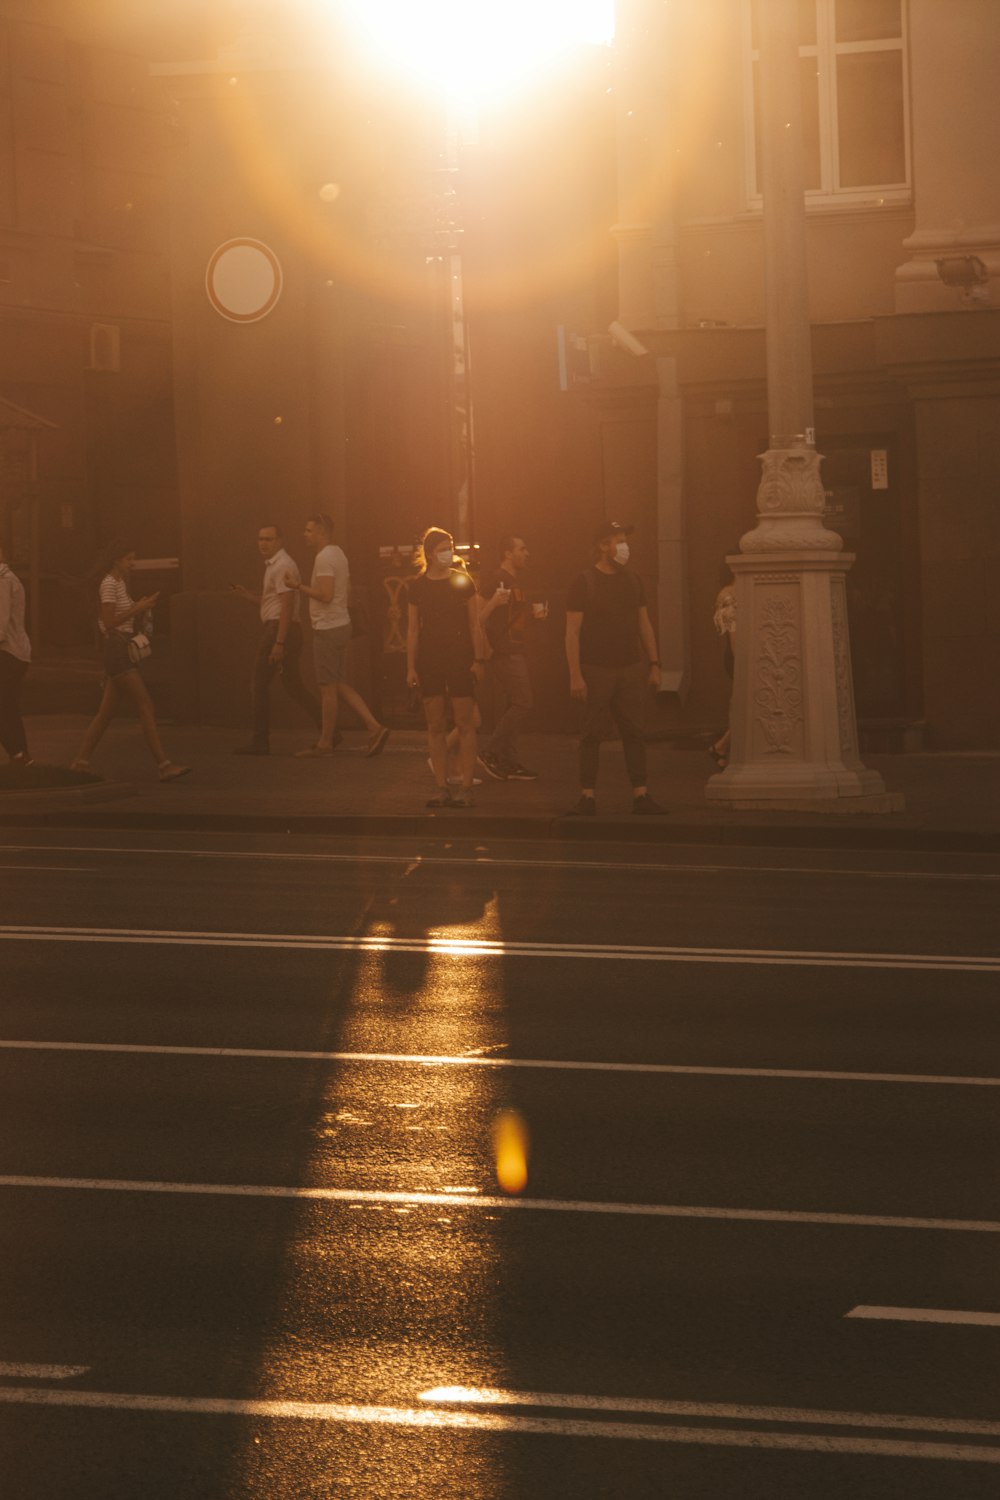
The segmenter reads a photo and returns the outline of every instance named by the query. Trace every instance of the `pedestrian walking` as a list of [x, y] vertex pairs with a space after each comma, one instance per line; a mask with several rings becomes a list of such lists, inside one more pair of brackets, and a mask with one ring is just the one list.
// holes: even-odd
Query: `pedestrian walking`
[[87, 730], [72, 769], [91, 771], [90, 757], [103, 736], [122, 699], [131, 699], [136, 708], [142, 732], [156, 764], [161, 782], [172, 782], [190, 773], [191, 767], [177, 764], [167, 756], [160, 737], [152, 701], [139, 670], [139, 662], [150, 652], [146, 632], [150, 623], [148, 618], [159, 597], [157, 592], [134, 601], [129, 591], [129, 575], [136, 556], [134, 548], [127, 541], [119, 540], [110, 544], [99, 572], [99, 628], [101, 636], [104, 673], [102, 698], [98, 711]]
[[501, 543], [501, 559], [498, 569], [482, 592], [480, 612], [490, 652], [490, 671], [502, 697], [502, 710], [495, 727], [479, 756], [479, 763], [494, 780], [535, 781], [538, 773], [527, 768], [519, 759], [517, 737], [532, 710], [534, 701], [526, 651], [526, 642], [532, 616], [520, 579], [530, 557], [523, 537], [511, 534], [504, 537]]
[[251, 683], [251, 739], [232, 752], [241, 755], [268, 755], [270, 751], [270, 689], [274, 676], [278, 673], [283, 689], [321, 729], [320, 701], [304, 684], [301, 673], [302, 633], [299, 617], [300, 603], [298, 592], [285, 580], [290, 577], [301, 583], [298, 567], [284, 547], [281, 528], [272, 522], [258, 527], [257, 546], [264, 565], [261, 593], [256, 594], [241, 585], [230, 585], [239, 596], [258, 607], [261, 627]]
[[[730, 699], [734, 674], [736, 631], [736, 595], [734, 582], [731, 578], [724, 581], [716, 597], [713, 613], [713, 625], [724, 644], [723, 664], [730, 681]], [[708, 749], [720, 772], [728, 766], [731, 741], [731, 710], [729, 711], [726, 728]]]
[[314, 557], [310, 585], [303, 584], [296, 569], [287, 569], [284, 578], [288, 589], [307, 596], [312, 627], [315, 673], [320, 692], [320, 733], [317, 742], [296, 754], [308, 758], [331, 756], [339, 739], [337, 732], [338, 703], [343, 700], [357, 713], [368, 731], [366, 755], [372, 757], [382, 752], [390, 731], [375, 718], [368, 706], [347, 680], [347, 655], [352, 633], [349, 609], [350, 573], [348, 560], [343, 550], [332, 542], [334, 527], [332, 519], [326, 514], [316, 514], [307, 519], [303, 536]]
[[630, 551], [627, 538], [635, 528], [609, 519], [594, 531], [595, 562], [573, 581], [568, 595], [565, 640], [571, 696], [585, 705], [579, 752], [581, 796], [568, 815], [593, 816], [596, 811], [596, 788], [600, 745], [614, 721], [623, 741], [627, 774], [633, 790], [633, 812], [642, 815], [666, 812], [650, 795], [647, 786], [647, 760], [642, 728], [647, 690], [660, 687], [661, 668], [641, 577], [628, 570]]
[[[426, 805], [433, 808], [474, 806], [474, 775], [477, 757], [475, 685], [483, 677], [484, 645], [475, 581], [457, 562], [453, 537], [441, 528], [428, 528], [421, 541], [421, 572], [408, 586], [407, 687], [419, 689], [427, 722], [429, 752], [437, 789]], [[448, 787], [447, 709], [449, 700], [457, 731], [461, 787], [453, 794]]]
[[31, 646], [25, 627], [25, 596], [23, 586], [7, 564], [5, 550], [0, 543], [0, 742], [15, 766], [26, 767], [33, 763], [29, 753], [20, 705], [22, 687], [31, 661]]

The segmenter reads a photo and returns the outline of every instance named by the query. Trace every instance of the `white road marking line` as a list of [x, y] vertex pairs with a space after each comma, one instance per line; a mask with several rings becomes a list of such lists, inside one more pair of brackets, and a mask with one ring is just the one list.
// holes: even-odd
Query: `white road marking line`
[[437, 1404], [456, 1404], [476, 1406], [539, 1407], [574, 1410], [593, 1410], [641, 1414], [794, 1424], [842, 1426], [883, 1430], [934, 1432], [1000, 1437], [1000, 1422], [966, 1419], [917, 1417], [865, 1412], [721, 1403], [707, 1403], [512, 1391], [493, 1388], [457, 1387], [436, 1387], [418, 1394], [419, 1401]]
[[98, 867], [94, 866], [78, 866], [56, 865], [47, 864], [42, 866], [31, 866], [23, 864], [0, 864], [0, 870], [17, 871], [38, 871], [43, 873], [58, 872], [90, 873], [96, 871]]
[[845, 1318], [891, 1321], [1000, 1327], [1000, 1314], [955, 1310], [860, 1305], [845, 1314]]
[[540, 1199], [491, 1196], [465, 1190], [436, 1192], [422, 1191], [344, 1189], [323, 1187], [50, 1177], [7, 1174], [0, 1176], [0, 1188], [163, 1194], [176, 1196], [253, 1198], [376, 1206], [397, 1205], [589, 1214], [611, 1216], [813, 1225], [819, 1226], [942, 1231], [1000, 1234], [1000, 1221], [951, 1219], [788, 1210], [724, 1208], [687, 1205]]
[[88, 1372], [91, 1366], [77, 1365], [42, 1364], [21, 1362], [0, 1362], [0, 1377], [33, 1378], [43, 1380], [65, 1380], [78, 1377]]
[[825, 1434], [779, 1433], [751, 1428], [737, 1429], [647, 1425], [642, 1423], [518, 1416], [489, 1411], [458, 1411], [270, 1400], [236, 1400], [34, 1388], [0, 1387], [0, 1404], [124, 1410], [154, 1413], [175, 1413], [360, 1424], [411, 1429], [551, 1435], [572, 1438], [598, 1438], [695, 1445], [891, 1457], [924, 1460], [1000, 1464], [1000, 1447], [891, 1439], [834, 1436]]
[[302, 863], [409, 865], [410, 869], [439, 866], [525, 868], [575, 870], [696, 874], [751, 873], [756, 877], [768, 874], [793, 875], [817, 875], [858, 879], [975, 883], [980, 882], [1000, 882], [1000, 873], [980, 872], [950, 872], [829, 868], [821, 866], [775, 866], [755, 864], [718, 864], [600, 860], [510, 858], [477, 855], [461, 856], [356, 853], [348, 854], [266, 851], [225, 851], [152, 847], [3, 845], [8, 852], [43, 853], [83, 852], [127, 856], [135, 855], [172, 856], [206, 860], [272, 861]]
[[937, 971], [1000, 972], [1000, 958], [991, 956], [836, 952], [830, 951], [767, 950], [607, 944], [508, 942], [497, 939], [461, 939], [431, 935], [417, 939], [373, 936], [226, 932], [191, 930], [19, 925], [4, 925], [0, 927], [0, 940], [193, 946], [308, 951], [438, 954], [455, 958], [508, 958], [607, 959], [618, 961], [665, 962]]
[[449, 1067], [598, 1072], [659, 1075], [752, 1078], [783, 1080], [835, 1081], [949, 1086], [1000, 1087], [1000, 1077], [838, 1071], [549, 1059], [522, 1059], [490, 1055], [450, 1055], [267, 1049], [147, 1044], [0, 1039], [0, 1050], [195, 1057], [226, 1059], [301, 1061], [390, 1066], [403, 1065], [432, 1068]]

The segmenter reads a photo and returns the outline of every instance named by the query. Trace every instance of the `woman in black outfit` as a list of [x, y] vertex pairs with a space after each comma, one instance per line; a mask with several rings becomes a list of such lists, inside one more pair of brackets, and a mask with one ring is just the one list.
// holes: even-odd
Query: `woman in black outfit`
[[[474, 804], [473, 783], [477, 755], [475, 686], [483, 672], [484, 650], [475, 582], [457, 562], [452, 535], [431, 527], [421, 540], [423, 564], [419, 576], [408, 586], [407, 685], [420, 691], [428, 728], [429, 753], [437, 787], [428, 807], [468, 807]], [[462, 788], [452, 796], [447, 784], [447, 704], [449, 699], [458, 734]]]

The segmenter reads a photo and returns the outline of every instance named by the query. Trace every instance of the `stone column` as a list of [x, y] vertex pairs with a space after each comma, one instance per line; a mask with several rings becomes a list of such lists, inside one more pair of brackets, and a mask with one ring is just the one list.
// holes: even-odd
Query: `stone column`
[[[1000, 117], [996, 104], [996, 82], [1000, 65], [1000, 9], [994, 0], [962, 0], [961, 5], [941, 5], [938, 0], [909, 0], [907, 30], [910, 83], [915, 229], [902, 246], [908, 257], [896, 270], [896, 311], [901, 313], [970, 310], [1000, 305]], [[938, 271], [940, 261], [946, 261], [946, 282]]]
[[761, 8], [762, 120], [769, 438], [758, 495], [758, 525], [740, 540], [740, 554], [728, 559], [736, 577], [737, 631], [730, 765], [708, 781], [707, 799], [732, 806], [838, 811], [851, 808], [885, 812], [903, 804], [885, 792], [880, 776], [864, 767], [858, 756], [844, 578], [854, 558], [842, 552], [842, 539], [823, 525], [824, 495], [814, 430], [800, 113], [797, 0], [771, 0]]

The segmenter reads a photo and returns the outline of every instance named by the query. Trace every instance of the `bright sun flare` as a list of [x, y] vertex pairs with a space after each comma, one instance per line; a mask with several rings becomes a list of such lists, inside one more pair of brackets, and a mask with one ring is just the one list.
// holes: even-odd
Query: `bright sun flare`
[[498, 95], [520, 79], [557, 59], [563, 52], [582, 43], [608, 44], [614, 35], [614, 0], [347, 0], [350, 15], [368, 49], [388, 61], [396, 71], [466, 104]]

